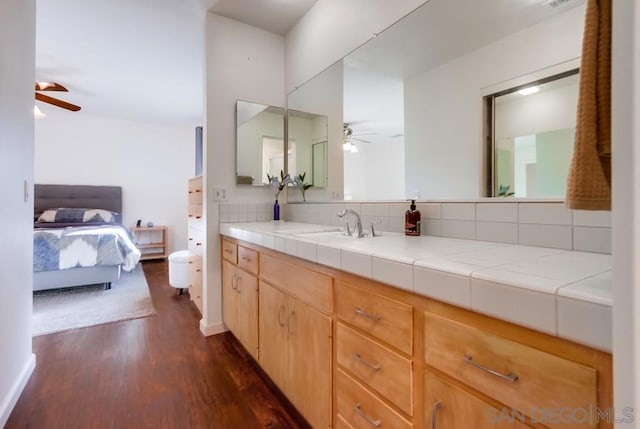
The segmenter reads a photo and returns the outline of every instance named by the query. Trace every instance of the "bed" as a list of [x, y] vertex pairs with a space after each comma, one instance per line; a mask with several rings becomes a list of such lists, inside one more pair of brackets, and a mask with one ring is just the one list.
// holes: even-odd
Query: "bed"
[[34, 191], [34, 291], [98, 284], [104, 284], [106, 289], [110, 289], [112, 283], [120, 278], [121, 270], [133, 270], [140, 259], [140, 253], [131, 240], [130, 233], [122, 224], [122, 188], [113, 186], [64, 185], [52, 185], [36, 184]]

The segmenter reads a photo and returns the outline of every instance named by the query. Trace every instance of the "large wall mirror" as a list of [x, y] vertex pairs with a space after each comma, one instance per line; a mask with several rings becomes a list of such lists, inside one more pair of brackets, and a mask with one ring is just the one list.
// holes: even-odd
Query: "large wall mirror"
[[[288, 95], [288, 107], [296, 110], [317, 112], [328, 117], [328, 191], [322, 195], [327, 199], [371, 200], [477, 198], [491, 196], [494, 192], [488, 183], [493, 172], [487, 168], [487, 160], [493, 156], [487, 149], [485, 97], [524, 84], [575, 69], [579, 62], [584, 21], [584, 0], [572, 0], [567, 2], [483, 0], [431, 0]], [[562, 112], [562, 116], [575, 117], [575, 109]], [[531, 192], [521, 196], [540, 196], [531, 188]], [[555, 189], [552, 194], [561, 197], [561, 192]]]
[[288, 151], [291, 160], [288, 165], [288, 171], [291, 176], [304, 175], [306, 183], [312, 184], [314, 188], [324, 188], [327, 183], [327, 139], [327, 126], [328, 120], [327, 116], [291, 109], [287, 109]]
[[284, 157], [284, 108], [239, 100], [236, 100], [236, 184], [261, 185], [268, 182], [267, 174], [279, 176], [280, 171], [285, 168]]

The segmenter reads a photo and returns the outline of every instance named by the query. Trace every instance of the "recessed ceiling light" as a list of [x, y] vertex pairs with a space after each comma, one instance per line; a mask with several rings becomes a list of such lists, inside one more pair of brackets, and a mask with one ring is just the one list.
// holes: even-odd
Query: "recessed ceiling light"
[[533, 94], [539, 92], [540, 88], [541, 87], [535, 86], [531, 86], [533, 87], [528, 87], [517, 91], [519, 94], [524, 95], [528, 95]]

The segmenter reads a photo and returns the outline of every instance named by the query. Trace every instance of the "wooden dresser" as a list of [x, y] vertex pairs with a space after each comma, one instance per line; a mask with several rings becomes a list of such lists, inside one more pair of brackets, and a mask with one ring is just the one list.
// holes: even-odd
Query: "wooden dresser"
[[203, 257], [206, 235], [206, 224], [203, 215], [203, 180], [202, 176], [198, 176], [189, 180], [188, 189], [188, 247], [190, 251], [189, 266], [189, 291], [191, 299], [202, 314]]

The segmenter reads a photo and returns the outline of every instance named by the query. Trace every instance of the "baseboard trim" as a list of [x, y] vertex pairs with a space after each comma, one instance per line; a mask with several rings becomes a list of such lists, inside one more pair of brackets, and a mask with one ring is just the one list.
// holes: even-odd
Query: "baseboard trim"
[[36, 366], [36, 356], [32, 353], [13, 385], [10, 389], [6, 397], [2, 401], [0, 405], [0, 428], [5, 426], [13, 409], [25, 387]]
[[218, 334], [227, 331], [226, 326], [221, 322], [213, 324], [208, 325], [204, 319], [201, 319], [199, 324], [201, 333], [205, 336], [209, 336]]

